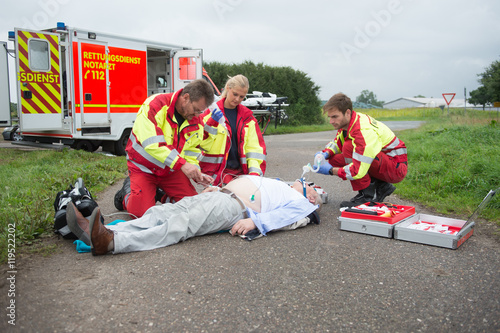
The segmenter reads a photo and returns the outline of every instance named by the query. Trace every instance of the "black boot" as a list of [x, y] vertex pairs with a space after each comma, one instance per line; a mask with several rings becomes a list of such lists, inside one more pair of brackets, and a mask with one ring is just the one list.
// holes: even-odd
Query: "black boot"
[[379, 202], [383, 202], [386, 197], [390, 195], [394, 192], [396, 188], [393, 184], [377, 179], [371, 178], [375, 181], [376, 195], [376, 201]]
[[156, 190], [155, 200], [156, 202], [160, 202], [163, 203], [162, 200], [162, 199], [165, 195], [166, 194], [162, 189], [158, 187]]
[[123, 211], [124, 209], [123, 202], [126, 195], [131, 192], [130, 183], [130, 178], [128, 177], [124, 180], [122, 188], [115, 194], [114, 200], [114, 204], [117, 210]]
[[368, 187], [364, 189], [359, 191], [358, 194], [349, 201], [345, 201], [341, 202], [340, 206], [341, 208], [346, 207], [348, 208], [356, 206], [367, 203], [368, 202], [377, 200], [376, 196], [375, 183], [376, 182], [371, 182], [369, 186]]

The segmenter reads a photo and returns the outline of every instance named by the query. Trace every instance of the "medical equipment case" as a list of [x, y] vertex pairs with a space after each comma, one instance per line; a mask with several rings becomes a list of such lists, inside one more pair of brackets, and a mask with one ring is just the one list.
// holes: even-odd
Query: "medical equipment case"
[[415, 209], [413, 206], [391, 205], [390, 211], [399, 210], [398, 214], [389, 217], [374, 215], [368, 215], [357, 211], [357, 209], [348, 210], [344, 210], [338, 219], [339, 223], [339, 229], [342, 230], [361, 233], [383, 237], [389, 238], [393, 238], [393, 231], [395, 226], [406, 218], [407, 218], [415, 214]]
[[[416, 214], [398, 224], [394, 230], [394, 238], [400, 240], [454, 249], [459, 247], [474, 234], [475, 220], [481, 211], [491, 200], [499, 189], [491, 190], [485, 197], [467, 221], [430, 215], [424, 214]], [[425, 223], [437, 225], [439, 227], [446, 226], [449, 230], [455, 233], [449, 234], [428, 230], [420, 230], [412, 228], [412, 225], [419, 223], [421, 224]]]
[[[400, 240], [425, 244], [453, 249], [457, 249], [461, 245], [469, 238], [473, 235], [475, 223], [473, 222], [467, 223], [467, 221], [424, 214], [416, 214], [396, 225], [394, 231], [394, 238]], [[414, 224], [427, 225], [426, 230], [416, 229], [411, 228]], [[448, 231], [433, 231], [432, 226], [436, 226], [440, 228], [448, 229]], [[453, 234], [447, 234], [444, 232], [453, 232]]]

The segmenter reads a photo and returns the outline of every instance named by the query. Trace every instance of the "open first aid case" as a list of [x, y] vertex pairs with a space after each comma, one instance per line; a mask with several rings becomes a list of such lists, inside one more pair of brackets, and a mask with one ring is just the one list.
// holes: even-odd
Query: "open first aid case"
[[341, 215], [338, 219], [339, 223], [339, 229], [347, 231], [362, 233], [388, 238], [392, 238], [395, 225], [407, 218], [415, 214], [415, 208], [412, 206], [408, 206], [379, 203], [366, 203], [366, 204], [358, 206], [342, 211]]
[[398, 214], [384, 220], [378, 216], [366, 214], [358, 214], [345, 210], [338, 219], [340, 230], [350, 231], [418, 243], [442, 247], [452, 249], [457, 249], [474, 234], [475, 220], [481, 211], [491, 200], [499, 189], [489, 192], [467, 221], [425, 214], [415, 213], [414, 207], [408, 206], [401, 206], [391, 205], [397, 208], [402, 207], [406, 208], [403, 214]]
[[467, 221], [430, 215], [424, 214], [417, 214], [403, 221], [394, 228], [394, 238], [400, 240], [436, 246], [453, 249], [457, 249], [459, 247], [473, 235], [475, 224], [475, 220], [483, 208], [489, 203], [499, 189], [489, 192]]

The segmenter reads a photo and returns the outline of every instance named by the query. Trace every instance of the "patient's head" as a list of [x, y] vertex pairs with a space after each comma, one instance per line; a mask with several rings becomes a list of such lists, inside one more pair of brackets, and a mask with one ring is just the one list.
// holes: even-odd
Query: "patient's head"
[[[312, 204], [319, 205], [318, 209], [317, 210], [318, 212], [321, 208], [322, 204], [322, 199], [320, 195], [318, 194], [314, 188], [310, 186], [306, 183], [306, 194], [307, 198]], [[297, 180], [293, 183], [292, 187], [300, 193], [303, 194], [303, 186], [301, 180]]]

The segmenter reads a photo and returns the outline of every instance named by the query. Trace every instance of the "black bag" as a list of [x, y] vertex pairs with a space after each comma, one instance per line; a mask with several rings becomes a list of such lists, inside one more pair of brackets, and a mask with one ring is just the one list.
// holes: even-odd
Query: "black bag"
[[[55, 214], [54, 221], [54, 232], [61, 235], [66, 239], [77, 239], [77, 237], [72, 233], [67, 225], [66, 214], [66, 209], [69, 202], [72, 202], [84, 217], [88, 218], [96, 207], [98, 206], [97, 202], [93, 199], [91, 194], [88, 189], [84, 186], [82, 178], [78, 178], [74, 186], [72, 185], [66, 190], [57, 193], [54, 203]], [[101, 215], [101, 223], [104, 222]]]

